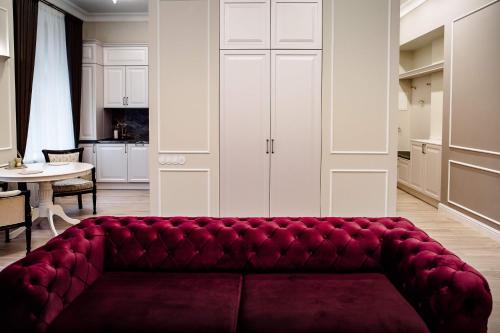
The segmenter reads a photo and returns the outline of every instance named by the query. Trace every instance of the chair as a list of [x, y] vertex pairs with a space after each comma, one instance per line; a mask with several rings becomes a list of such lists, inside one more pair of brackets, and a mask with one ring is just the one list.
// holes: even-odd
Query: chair
[[[78, 203], [79, 209], [83, 209], [82, 198], [83, 194], [93, 194], [93, 214], [96, 215], [96, 181], [95, 166], [88, 175], [82, 176], [77, 178], [58, 181], [53, 184], [53, 200], [55, 197], [78, 196]], [[67, 150], [42, 150], [46, 162], [83, 162], [83, 155], [84, 147]]]
[[7, 184], [0, 184], [0, 231], [5, 231], [5, 241], [6, 243], [10, 242], [10, 237], [9, 230], [24, 227], [26, 228], [26, 248], [28, 254], [31, 250], [31, 231], [32, 221], [31, 216], [30, 195], [30, 191], [21, 191], [17, 190], [13, 191], [7, 191]]

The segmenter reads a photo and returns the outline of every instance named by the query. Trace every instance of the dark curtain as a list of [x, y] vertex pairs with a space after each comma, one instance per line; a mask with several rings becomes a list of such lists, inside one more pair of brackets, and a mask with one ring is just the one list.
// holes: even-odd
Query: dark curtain
[[16, 103], [17, 137], [17, 147], [22, 156], [25, 153], [29, 122], [35, 59], [38, 9], [38, 0], [13, 0], [14, 12], [14, 21], [15, 73]]
[[81, 97], [82, 50], [82, 27], [83, 21], [67, 13], [65, 15], [65, 23], [66, 41], [67, 55], [69, 74], [73, 121], [75, 142], [75, 146], [78, 146], [79, 135], [80, 131], [80, 119]]

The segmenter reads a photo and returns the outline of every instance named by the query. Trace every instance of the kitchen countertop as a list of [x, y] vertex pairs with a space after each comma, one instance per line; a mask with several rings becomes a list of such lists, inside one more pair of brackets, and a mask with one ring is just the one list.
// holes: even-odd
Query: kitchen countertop
[[89, 140], [80, 140], [79, 143], [82, 144], [137, 144], [135, 143], [144, 144], [148, 144], [149, 142], [148, 140], [134, 139], [114, 139], [110, 138], [112, 139]]
[[427, 144], [440, 145], [442, 145], [442, 141], [439, 139], [411, 139], [411, 141]]

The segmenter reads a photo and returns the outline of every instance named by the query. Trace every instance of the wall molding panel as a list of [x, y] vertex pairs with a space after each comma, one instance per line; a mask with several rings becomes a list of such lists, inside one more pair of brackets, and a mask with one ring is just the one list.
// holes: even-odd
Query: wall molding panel
[[[158, 177], [160, 185], [158, 210], [161, 215], [166, 215], [170, 216], [174, 215], [193, 216], [210, 216], [211, 211], [210, 207], [212, 202], [211, 193], [210, 169], [178, 169], [160, 168], [158, 172]], [[164, 203], [168, 206], [171, 202], [162, 202], [165, 198], [169, 199], [174, 196], [179, 196], [182, 202], [177, 203], [173, 206], [181, 207], [180, 209], [168, 211], [163, 209]], [[172, 193], [167, 192], [171, 189], [168, 183], [168, 176], [174, 176], [176, 175], [190, 176], [182, 180], [178, 178], [178, 184], [185, 182], [187, 186], [172, 186]], [[188, 183], [194, 181], [193, 176], [196, 174], [201, 175], [205, 178], [206, 184], [206, 189], [198, 188]], [[195, 199], [197, 195], [200, 196], [204, 191], [206, 194], [206, 199], [199, 198], [200, 202], [192, 202], [188, 203], [193, 207], [188, 208], [183, 206], [183, 201], [186, 205], [186, 201], [183, 195]], [[196, 206], [196, 204], [201, 205], [206, 205], [205, 209]], [[167, 186], [163, 186], [165, 181]], [[201, 202], [207, 200], [205, 203]]]
[[[390, 100], [391, 84], [391, 45], [391, 23], [392, 9], [391, 0], [386, 0], [388, 5], [387, 36], [387, 66], [385, 102], [385, 126], [382, 149], [368, 149], [368, 150], [357, 148], [344, 149], [335, 147], [334, 130], [335, 132], [335, 111], [334, 94], [331, 92], [330, 111], [330, 154], [349, 155], [385, 155], [389, 154], [390, 128], [390, 116], [391, 104]], [[335, 35], [335, 21], [332, 25], [331, 42], [332, 54], [330, 58], [330, 64], [332, 73], [330, 83], [334, 90], [335, 88]], [[332, 18], [335, 18], [335, 6], [336, 0], [332, 0], [331, 9]], [[374, 140], [372, 137], [370, 141]]]
[[[329, 190], [330, 188], [329, 203], [329, 216], [352, 216], [353, 214], [359, 216], [386, 216], [388, 212], [388, 197], [389, 175], [389, 171], [380, 169], [331, 169], [330, 172]], [[358, 207], [365, 205], [364, 200], [370, 198], [366, 197], [363, 197], [362, 194], [371, 189], [375, 193], [371, 194], [376, 197], [383, 192], [381, 204], [382, 207], [372, 207], [367, 209], [374, 212], [360, 213], [352, 213], [349, 211], [354, 210], [358, 211], [359, 208], [354, 209], [350, 207], [346, 209], [345, 206], [339, 209], [335, 207], [335, 202], [341, 201], [334, 198], [336, 194], [346, 198], [352, 202], [352, 204]], [[382, 190], [373, 185], [364, 187], [357, 187], [356, 181], [362, 180], [362, 183], [366, 183], [370, 177], [382, 177]], [[351, 184], [348, 189], [344, 188], [342, 183], [339, 187], [335, 182], [335, 175], [347, 175], [350, 174], [352, 178], [349, 183]], [[369, 176], [362, 179], [362, 175]], [[348, 211], [348, 213], [344, 215], [343, 211]], [[349, 189], [354, 192], [349, 193]], [[354, 198], [358, 196], [358, 200]]]
[[[177, 133], [171, 137], [167, 137], [174, 129], [170, 127], [180, 128], [179, 120], [183, 117], [179, 114], [186, 111], [179, 105], [163, 105], [162, 100], [167, 100], [175, 95], [181, 94], [186, 103], [190, 98], [196, 99], [196, 96], [191, 96], [187, 93], [187, 89], [183, 90], [181, 89], [176, 91], [169, 96], [165, 96], [166, 92], [157, 94], [158, 102], [158, 119], [157, 123], [158, 131], [158, 152], [164, 154], [210, 154], [211, 120], [212, 107], [211, 98], [211, 46], [210, 44], [212, 31], [211, 26], [211, 21], [210, 0], [160, 0], [160, 6], [162, 2], [179, 3], [192, 6], [195, 2], [206, 6], [206, 39], [205, 43], [206, 51], [205, 55], [200, 56], [200, 58], [205, 57], [206, 73], [205, 90], [204, 94], [206, 94], [204, 104], [206, 106], [200, 107], [203, 111], [205, 119], [200, 120], [203, 124], [196, 129], [191, 123], [191, 128], [186, 128], [189, 122], [195, 123], [196, 117], [188, 117], [189, 121], [182, 121], [183, 128]], [[172, 143], [173, 137], [182, 141], [183, 135], [185, 140], [187, 136], [198, 135], [197, 130], [202, 128], [206, 131], [204, 139], [190, 147], [179, 147], [179, 143]], [[160, 38], [161, 33], [157, 33], [157, 58], [161, 59], [162, 42]], [[157, 12], [158, 31], [162, 31], [162, 21], [160, 17], [160, 9]], [[162, 75], [157, 76], [157, 86], [160, 92], [162, 88]], [[164, 124], [164, 118], [168, 120], [168, 116], [175, 117]], [[162, 65], [160, 60], [158, 71], [162, 73]], [[196, 92], [201, 92], [202, 87]], [[173, 116], [168, 113], [175, 113]], [[165, 80], [170, 80], [167, 76]], [[167, 88], [172, 88], [172, 85]], [[171, 123], [176, 125], [169, 125]]]
[[500, 175], [500, 170], [496, 170], [483, 167], [467, 163], [461, 162], [454, 160], [448, 160], [448, 182], [447, 201], [452, 204], [478, 216], [496, 224], [500, 226], [500, 221], [486, 215], [478, 211], [468, 207], [453, 200], [451, 200], [451, 172], [452, 164], [458, 165], [469, 168], [484, 171], [486, 172]]
[[474, 147], [467, 145], [463, 144], [454, 144], [453, 135], [453, 115], [454, 105], [453, 101], [454, 95], [454, 89], [453, 85], [454, 81], [454, 72], [455, 58], [454, 52], [455, 44], [457, 37], [455, 32], [457, 23], [492, 6], [496, 4], [500, 6], [500, 0], [495, 0], [479, 8], [469, 12], [455, 19], [451, 23], [451, 35], [450, 68], [450, 75], [449, 114], [448, 131], [449, 147], [455, 149], [475, 152], [500, 156], [500, 151], [496, 150], [486, 149], [479, 147]]

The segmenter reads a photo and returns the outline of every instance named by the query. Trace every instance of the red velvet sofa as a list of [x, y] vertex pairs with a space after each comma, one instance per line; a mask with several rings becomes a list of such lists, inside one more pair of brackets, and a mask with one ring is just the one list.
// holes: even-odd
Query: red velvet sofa
[[485, 277], [403, 218], [289, 218], [253, 219], [100, 217], [85, 220], [0, 272], [0, 324], [3, 332], [94, 332], [219, 332], [288, 332], [377, 332], [485, 332], [492, 307], [491, 294]]

